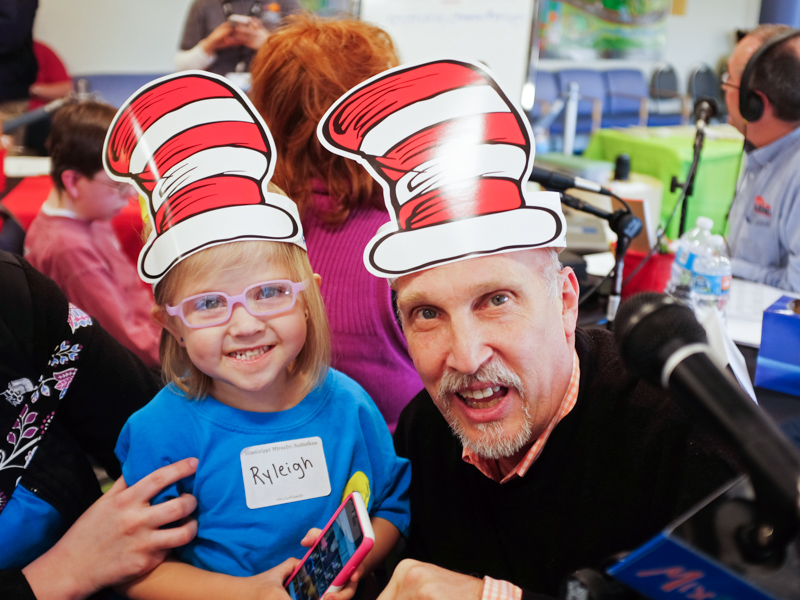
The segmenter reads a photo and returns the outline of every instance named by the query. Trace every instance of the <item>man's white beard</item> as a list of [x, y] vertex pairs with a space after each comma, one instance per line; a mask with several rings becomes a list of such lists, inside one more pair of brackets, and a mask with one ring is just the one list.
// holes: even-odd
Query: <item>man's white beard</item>
[[[528, 444], [532, 435], [533, 425], [527, 404], [524, 399], [524, 391], [522, 382], [518, 375], [514, 372], [499, 359], [495, 358], [491, 362], [484, 365], [473, 375], [467, 375], [456, 372], [449, 371], [444, 374], [438, 388], [437, 399], [445, 418], [462, 445], [484, 459], [494, 460], [514, 456]], [[508, 436], [504, 434], [502, 421], [471, 425], [482, 433], [477, 440], [469, 437], [464, 426], [455, 416], [452, 410], [452, 394], [477, 382], [503, 386], [516, 389], [522, 403], [523, 418], [522, 427], [516, 435]]]

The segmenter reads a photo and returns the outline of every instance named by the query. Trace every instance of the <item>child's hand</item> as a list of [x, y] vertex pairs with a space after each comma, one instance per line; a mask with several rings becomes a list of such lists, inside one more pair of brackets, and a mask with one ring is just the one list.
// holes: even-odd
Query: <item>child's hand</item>
[[313, 545], [321, 534], [322, 530], [318, 528], [311, 528], [300, 542], [302, 546], [309, 548]]
[[[351, 600], [356, 592], [358, 582], [363, 575], [363, 566], [359, 565], [352, 573], [346, 585], [336, 592], [330, 592], [323, 595], [324, 600]], [[322, 530], [318, 528], [311, 528], [301, 541], [301, 545], [305, 547], [311, 547], [317, 540], [321, 534]]]
[[363, 569], [360, 565], [353, 573], [345, 586], [335, 592], [329, 592], [323, 595], [323, 600], [351, 600], [355, 594], [358, 582], [363, 574]]
[[[283, 587], [284, 581], [289, 576], [300, 561], [295, 558], [289, 558], [282, 563], [265, 572], [254, 576], [243, 578], [246, 583], [246, 594], [243, 590], [235, 596], [240, 599], [245, 598], [250, 598], [256, 600], [289, 598], [288, 594]], [[348, 598], [340, 600], [350, 600]]]

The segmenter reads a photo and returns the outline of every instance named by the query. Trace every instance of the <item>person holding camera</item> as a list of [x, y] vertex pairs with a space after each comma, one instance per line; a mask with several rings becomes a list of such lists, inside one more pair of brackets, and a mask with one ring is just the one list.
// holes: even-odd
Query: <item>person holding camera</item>
[[265, 42], [271, 30], [278, 26], [285, 15], [302, 10], [297, 0], [281, 0], [274, 2], [266, 2], [259, 0], [194, 0], [189, 10], [185, 23], [179, 51], [176, 57], [176, 70], [200, 69], [227, 76], [231, 73], [246, 73], [256, 50]]

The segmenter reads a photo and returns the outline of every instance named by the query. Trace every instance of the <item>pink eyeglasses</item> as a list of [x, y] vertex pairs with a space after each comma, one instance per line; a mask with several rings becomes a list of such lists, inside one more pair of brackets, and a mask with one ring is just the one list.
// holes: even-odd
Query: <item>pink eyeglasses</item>
[[236, 304], [241, 304], [252, 316], [265, 316], [290, 310], [295, 305], [297, 294], [307, 288], [307, 281], [297, 283], [287, 280], [275, 280], [255, 284], [248, 287], [239, 295], [231, 296], [223, 292], [207, 292], [186, 298], [176, 306], [166, 306], [167, 313], [172, 316], [179, 316], [189, 328], [201, 328], [215, 326], [228, 321]]

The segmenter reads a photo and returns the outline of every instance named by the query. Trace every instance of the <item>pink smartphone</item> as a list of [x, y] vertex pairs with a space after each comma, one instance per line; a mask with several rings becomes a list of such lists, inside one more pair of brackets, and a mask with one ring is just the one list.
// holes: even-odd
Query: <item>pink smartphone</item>
[[285, 586], [291, 598], [295, 600], [318, 600], [327, 592], [334, 592], [342, 588], [370, 550], [374, 543], [374, 535], [368, 513], [362, 495], [358, 492], [353, 492], [347, 497], [334, 514], [302, 561], [285, 582]]

